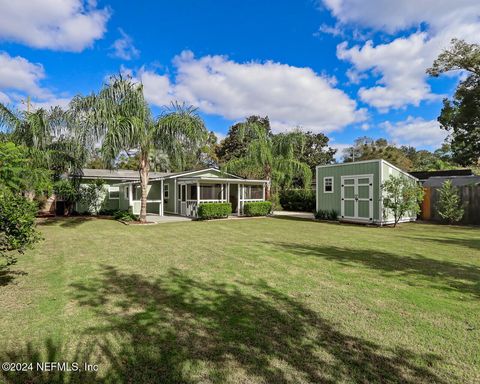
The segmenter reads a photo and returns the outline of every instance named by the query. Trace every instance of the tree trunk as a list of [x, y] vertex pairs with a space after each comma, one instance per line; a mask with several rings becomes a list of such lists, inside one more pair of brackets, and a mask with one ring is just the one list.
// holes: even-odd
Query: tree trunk
[[149, 168], [148, 155], [143, 152], [140, 155], [140, 168], [139, 173], [140, 171], [141, 193], [141, 199], [140, 218], [140, 222], [146, 223], [147, 219], [147, 198], [148, 190], [149, 172]]

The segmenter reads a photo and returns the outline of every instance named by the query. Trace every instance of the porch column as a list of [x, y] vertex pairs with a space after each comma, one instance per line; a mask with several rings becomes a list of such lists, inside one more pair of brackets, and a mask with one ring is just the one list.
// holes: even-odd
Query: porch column
[[133, 188], [134, 184], [132, 182], [130, 185], [129, 183], [128, 190], [129, 206], [129, 207], [132, 206], [133, 208]]
[[263, 193], [262, 191], [263, 195], [263, 199], [265, 202], [265, 192], [266, 188], [265, 187], [265, 183], [262, 183], [263, 188], [262, 189]]
[[178, 212], [177, 205], [178, 203], [177, 198], [178, 200], [177, 193], [177, 181], [175, 177], [174, 182], [174, 213], [177, 214], [178, 214], [177, 210]]
[[161, 216], [163, 216], [164, 206], [164, 181], [165, 180], [161, 179], [161, 199], [159, 214]]
[[238, 192], [237, 207], [237, 215], [240, 216], [241, 214], [240, 210], [241, 204], [241, 197], [242, 199], [241, 192], [241, 183], [237, 184], [238, 188]]

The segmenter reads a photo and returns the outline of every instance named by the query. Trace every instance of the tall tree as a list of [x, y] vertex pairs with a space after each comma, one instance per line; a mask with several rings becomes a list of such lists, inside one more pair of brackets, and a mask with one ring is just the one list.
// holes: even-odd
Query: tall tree
[[242, 157], [234, 158], [229, 161], [225, 164], [225, 169], [246, 177], [254, 177], [267, 179], [269, 182], [266, 193], [268, 199], [271, 194], [270, 185], [273, 189], [273, 192], [277, 192], [279, 187], [288, 183], [296, 177], [300, 178], [303, 182], [303, 186], [309, 186], [311, 181], [312, 174], [308, 165], [300, 161], [295, 157], [294, 148], [300, 144], [297, 142], [303, 138], [295, 133], [289, 134], [272, 136], [268, 130], [258, 122], [252, 121], [239, 127], [239, 139], [241, 140], [245, 137], [251, 137], [253, 138], [245, 149], [245, 153]]
[[184, 152], [183, 147], [204, 140], [206, 131], [203, 121], [193, 107], [175, 103], [170, 107], [165, 109], [158, 118], [153, 118], [151, 111], [144, 98], [143, 85], [122, 76], [112, 76], [99, 92], [85, 97], [77, 96], [71, 101], [71, 109], [76, 119], [77, 128], [85, 142], [89, 141], [92, 149], [95, 143], [102, 141], [101, 148], [102, 156], [110, 167], [114, 167], [115, 162], [120, 154], [137, 151], [139, 155], [139, 162], [138, 169], [140, 177], [141, 191], [141, 199], [140, 222], [146, 222], [147, 189], [149, 180], [150, 164], [149, 158], [153, 151], [158, 150], [164, 152], [174, 161], [181, 163], [184, 158]]
[[442, 128], [449, 132], [449, 140], [455, 160], [462, 165], [480, 164], [480, 44], [469, 44], [462, 40], [452, 39], [450, 48], [444, 50], [433, 63], [432, 67], [427, 69], [427, 73], [432, 76], [437, 77], [446, 72], [462, 70], [469, 74], [466, 79], [460, 81], [452, 100], [444, 99], [442, 111], [438, 119]]
[[413, 166], [412, 161], [398, 148], [391, 144], [384, 138], [374, 139], [365, 136], [356, 139], [353, 146], [347, 148], [343, 151], [344, 155], [344, 162], [378, 159], [383, 159], [405, 170], [412, 170]]
[[328, 146], [329, 138], [322, 133], [314, 133], [310, 131], [305, 132], [297, 130], [298, 134], [304, 138], [299, 142], [302, 144], [297, 146], [294, 150], [295, 155], [298, 160], [307, 164], [313, 173], [315, 172], [316, 166], [329, 164], [334, 162], [334, 156], [337, 150]]
[[[243, 157], [247, 152], [247, 148], [252, 141], [257, 138], [257, 130], [263, 130], [262, 135], [272, 136], [272, 134], [269, 119], [268, 117], [250, 116], [243, 122], [236, 123], [230, 127], [226, 137], [221, 142], [216, 151], [219, 162], [223, 164], [228, 162], [233, 159]], [[248, 129], [248, 126], [255, 124], [257, 128], [256, 130]]]

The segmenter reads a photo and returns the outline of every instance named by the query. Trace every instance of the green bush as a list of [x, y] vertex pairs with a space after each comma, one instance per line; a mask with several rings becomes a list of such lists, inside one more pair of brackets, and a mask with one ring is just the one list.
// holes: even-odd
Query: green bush
[[35, 228], [35, 224], [37, 208], [36, 204], [0, 185], [0, 255], [6, 258], [8, 263], [13, 263], [15, 259], [13, 255], [17, 252], [22, 253], [25, 249], [30, 247], [41, 238]]
[[126, 221], [124, 222], [131, 221], [137, 221], [139, 217], [130, 212], [125, 210], [119, 210], [114, 213], [114, 219], [120, 221]]
[[113, 216], [118, 212], [120, 211], [113, 209], [102, 208], [98, 213], [98, 215], [103, 216]]
[[319, 210], [315, 212], [315, 218], [318, 220], [325, 220], [336, 221], [338, 218], [338, 213], [336, 210], [332, 209], [330, 210]]
[[310, 189], [292, 189], [288, 190], [285, 190], [280, 193], [280, 203], [284, 210], [289, 211], [293, 211], [314, 212], [316, 204], [316, 200], [315, 191]]
[[232, 212], [232, 208], [231, 203], [201, 203], [198, 208], [198, 218], [204, 220], [228, 217]]
[[272, 209], [272, 203], [269, 201], [265, 201], [261, 202], [246, 202], [244, 205], [244, 215], [249, 216], [265, 216], [271, 213]]

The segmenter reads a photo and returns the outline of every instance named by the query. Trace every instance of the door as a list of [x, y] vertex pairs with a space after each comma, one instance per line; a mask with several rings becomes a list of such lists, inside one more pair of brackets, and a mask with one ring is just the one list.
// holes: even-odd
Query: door
[[357, 175], [353, 176], [343, 176], [341, 179], [341, 214], [342, 218], [358, 221], [373, 221], [373, 175]]
[[186, 216], [187, 206], [187, 201], [186, 203], [187, 195], [187, 188], [186, 184], [181, 184], [180, 187], [180, 213], [182, 216]]

